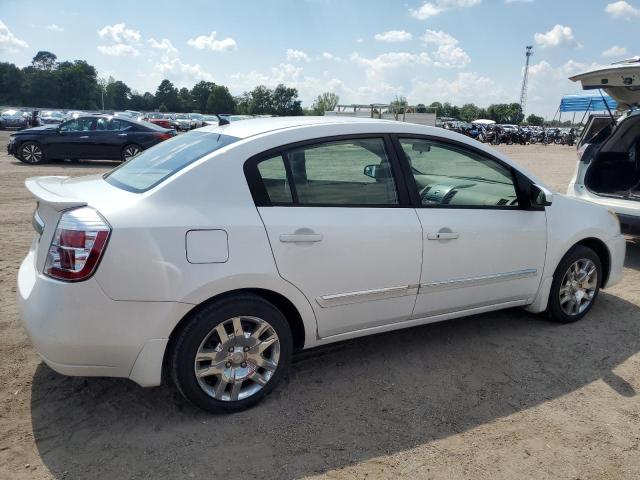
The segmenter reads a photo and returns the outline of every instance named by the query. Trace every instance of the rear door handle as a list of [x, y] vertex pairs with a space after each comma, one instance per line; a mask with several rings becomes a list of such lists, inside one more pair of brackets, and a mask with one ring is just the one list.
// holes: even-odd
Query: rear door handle
[[125, 133], [121, 133], [119, 134], [118, 135], [118, 136], [125, 137], [128, 135]]
[[323, 235], [317, 234], [306, 233], [304, 234], [281, 234], [279, 238], [281, 243], [312, 243], [319, 242], [323, 239]]
[[427, 239], [430, 240], [450, 240], [459, 238], [459, 233], [455, 232], [437, 232], [435, 233], [428, 233], [427, 235]]
[[78, 138], [83, 139], [87, 139], [90, 137], [87, 135], [85, 136], [81, 136]]

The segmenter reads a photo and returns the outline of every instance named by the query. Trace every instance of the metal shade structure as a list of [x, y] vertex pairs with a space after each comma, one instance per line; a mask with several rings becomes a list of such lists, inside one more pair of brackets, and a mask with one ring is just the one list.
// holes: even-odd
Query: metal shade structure
[[582, 94], [566, 95], [562, 97], [559, 109], [562, 112], [577, 112], [600, 111], [614, 111], [617, 106], [617, 102], [610, 97], [609, 95], [596, 92], [589, 92]]

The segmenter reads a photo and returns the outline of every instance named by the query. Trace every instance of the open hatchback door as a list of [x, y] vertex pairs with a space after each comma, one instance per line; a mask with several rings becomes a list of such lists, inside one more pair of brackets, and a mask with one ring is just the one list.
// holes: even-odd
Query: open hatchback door
[[588, 90], [601, 89], [617, 102], [617, 109], [622, 115], [615, 119], [607, 115], [592, 116], [586, 126], [578, 147], [579, 160], [575, 175], [570, 184], [567, 193], [605, 206], [616, 213], [626, 231], [635, 231], [640, 225], [640, 56], [570, 77], [572, 81], [581, 82], [583, 89]]

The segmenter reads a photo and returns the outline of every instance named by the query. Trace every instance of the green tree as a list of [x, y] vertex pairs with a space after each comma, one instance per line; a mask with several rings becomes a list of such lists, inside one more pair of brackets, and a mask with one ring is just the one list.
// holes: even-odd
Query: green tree
[[207, 110], [207, 105], [209, 97], [215, 86], [213, 82], [201, 81], [194, 85], [191, 91], [191, 96], [194, 103], [196, 109], [203, 113]]
[[423, 104], [421, 103], [416, 105], [416, 113], [427, 113], [428, 111], [427, 107]]
[[249, 115], [251, 112], [251, 107], [252, 97], [249, 91], [242, 94], [234, 98], [237, 113], [243, 115]]
[[160, 105], [164, 105], [166, 110], [167, 109], [170, 111], [178, 111], [180, 107], [180, 104], [178, 96], [178, 90], [168, 79], [164, 79], [157, 88], [155, 96], [156, 103]]
[[[193, 109], [193, 101], [191, 93], [189, 89], [184, 87], [179, 90], [178, 97], [179, 102], [180, 106], [180, 111], [187, 112], [191, 112]], [[202, 110], [201, 113], [205, 113]]]
[[255, 88], [249, 93], [250, 97], [248, 112], [250, 114], [269, 114], [273, 113], [272, 94], [274, 93], [270, 89], [262, 85]]
[[480, 109], [472, 103], [468, 103], [463, 105], [460, 109], [459, 115], [461, 120], [468, 122], [470, 122], [479, 118], [479, 113]]
[[236, 102], [226, 86], [214, 85], [212, 90], [209, 95], [206, 107], [206, 113], [213, 113], [217, 114], [222, 113], [234, 113], [236, 109]]
[[396, 121], [400, 115], [406, 113], [407, 109], [408, 103], [405, 97], [400, 96], [400, 97], [396, 96], [395, 100], [391, 101], [389, 105], [389, 112], [394, 114]]
[[96, 109], [100, 100], [100, 93], [97, 81], [97, 73], [95, 68], [83, 60], [76, 60], [73, 62], [63, 62], [59, 64], [56, 73], [59, 92], [59, 96], [56, 102], [56, 106], [60, 108], [89, 109]]
[[540, 116], [533, 114], [529, 114], [531, 115], [527, 116], [526, 121], [529, 125], [538, 126], [542, 126], [544, 123], [544, 118]]
[[163, 113], [167, 112], [168, 110], [164, 103], [161, 103], [159, 107], [159, 111]]
[[0, 62], [0, 105], [17, 104], [21, 103], [22, 98], [23, 72], [13, 64], [5, 62]]
[[301, 105], [301, 101], [298, 98], [298, 92], [296, 88], [287, 87], [283, 84], [279, 84], [273, 91], [271, 96], [272, 102], [272, 110], [270, 113], [280, 116], [299, 116], [304, 115]]
[[111, 76], [105, 88], [105, 109], [124, 110], [128, 108], [131, 96], [131, 90], [123, 81], [115, 81]]
[[36, 55], [32, 58], [32, 67], [42, 70], [49, 71], [56, 69], [57, 56], [51, 52], [45, 51], [38, 51]]
[[314, 115], [324, 115], [325, 111], [333, 111], [339, 103], [339, 96], [332, 92], [324, 92], [317, 97], [314, 102], [311, 108]]

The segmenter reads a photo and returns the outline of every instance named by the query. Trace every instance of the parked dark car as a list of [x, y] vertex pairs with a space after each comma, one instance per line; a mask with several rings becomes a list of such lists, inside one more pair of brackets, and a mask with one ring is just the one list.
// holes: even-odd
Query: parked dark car
[[58, 111], [43, 111], [40, 116], [40, 120], [43, 125], [54, 124], [61, 124], [65, 120], [65, 116], [62, 112]]
[[5, 110], [0, 115], [0, 129], [24, 129], [30, 127], [30, 120], [29, 115], [25, 112], [18, 110]]
[[115, 159], [125, 161], [152, 146], [177, 134], [174, 130], [166, 129], [149, 123], [103, 115], [81, 116], [67, 121], [58, 126], [45, 126], [28, 129], [12, 134], [7, 149], [9, 154], [26, 163], [36, 164], [55, 159]]

